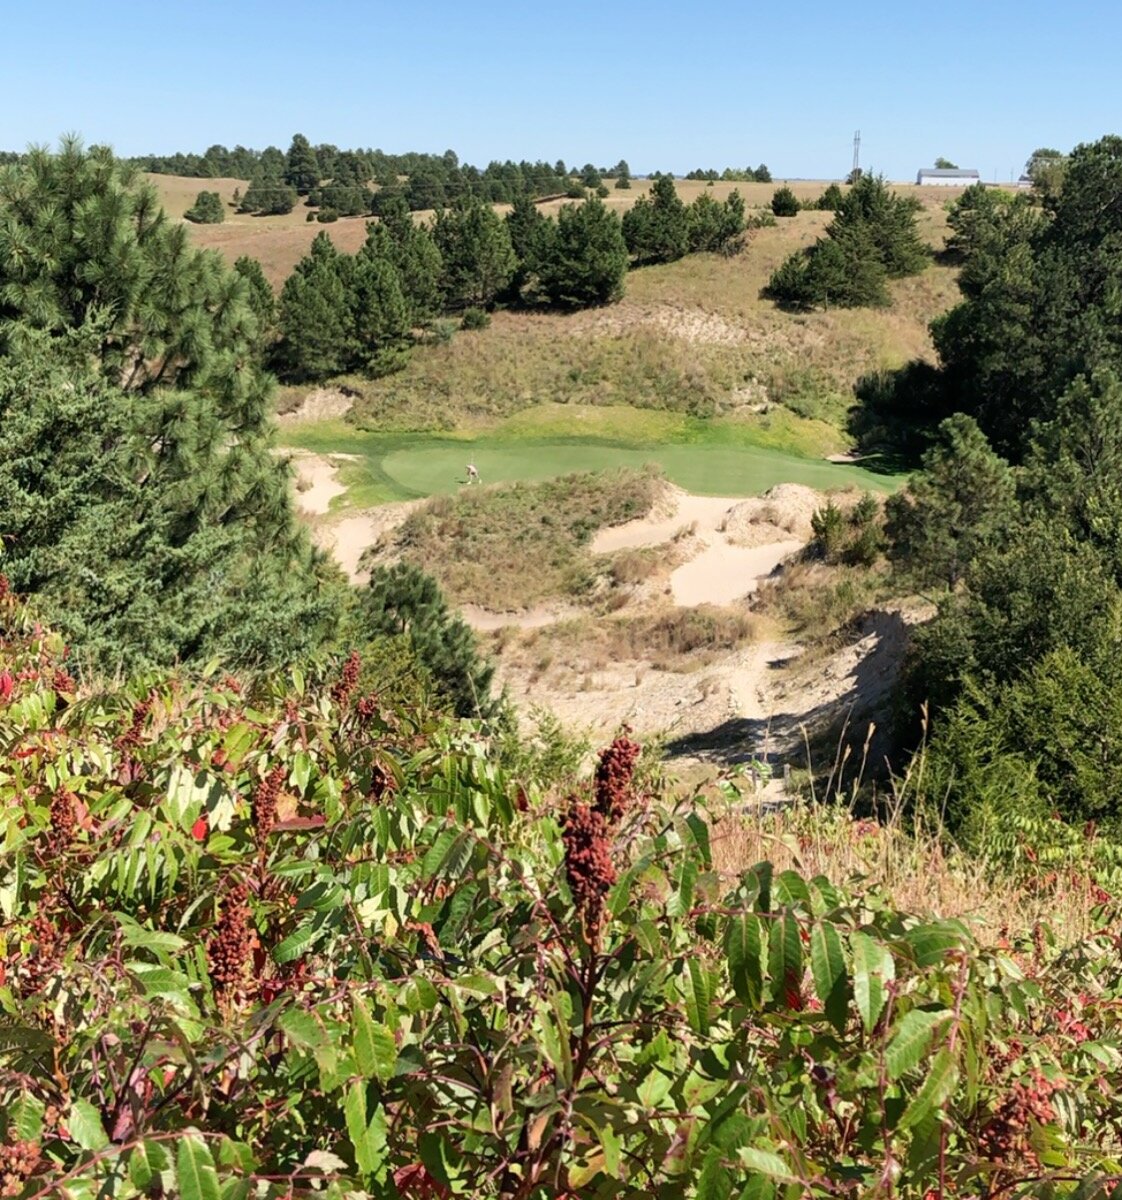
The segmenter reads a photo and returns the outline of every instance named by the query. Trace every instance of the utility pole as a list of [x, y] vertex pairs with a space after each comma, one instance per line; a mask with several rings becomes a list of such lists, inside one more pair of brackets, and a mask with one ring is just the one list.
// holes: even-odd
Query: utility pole
[[860, 169], [859, 160], [861, 135], [859, 130], [855, 132], [853, 142], [853, 159], [851, 177], [855, 181], [858, 177]]

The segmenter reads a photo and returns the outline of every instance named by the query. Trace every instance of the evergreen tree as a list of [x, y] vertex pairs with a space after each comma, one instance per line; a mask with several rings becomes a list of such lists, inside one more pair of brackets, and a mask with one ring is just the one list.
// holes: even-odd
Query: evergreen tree
[[291, 212], [297, 200], [297, 192], [278, 175], [270, 175], [260, 172], [253, 177], [241, 201], [238, 211], [263, 215], [282, 215]]
[[400, 365], [411, 327], [409, 306], [403, 294], [398, 272], [389, 258], [373, 252], [369, 241], [356, 258], [350, 292], [353, 345], [359, 362], [370, 374], [384, 374]]
[[797, 215], [800, 209], [799, 202], [794, 193], [788, 186], [783, 186], [775, 191], [772, 197], [771, 206], [772, 213], [778, 217], [792, 217]]
[[391, 567], [378, 567], [373, 571], [362, 604], [363, 618], [367, 632], [373, 636], [408, 637], [415, 655], [459, 716], [489, 716], [496, 710], [490, 694], [494, 668], [481, 657], [474, 634], [461, 617], [451, 612], [439, 587], [429, 575], [406, 563], [398, 563]]
[[272, 383], [262, 371], [258, 327], [242, 274], [226, 268], [216, 254], [191, 249], [183, 226], [166, 220], [151, 189], [103, 149], [87, 151], [70, 139], [55, 156], [39, 149], [0, 175], [0, 491], [5, 537], [5, 569], [17, 588], [35, 594], [41, 610], [101, 666], [191, 659], [223, 650], [243, 661], [282, 661], [319, 641], [332, 621], [337, 596], [292, 518], [287, 469], [270, 452], [269, 400]]
[[611, 173], [615, 181], [615, 188], [621, 190], [626, 190], [631, 188], [631, 184], [632, 178], [629, 166], [626, 160], [621, 159]]
[[516, 198], [505, 219], [517, 265], [511, 284], [511, 293], [517, 297], [530, 280], [540, 274], [543, 262], [549, 257], [553, 225], [543, 214], [527, 193], [521, 192]]
[[886, 508], [889, 557], [922, 583], [938, 583], [953, 589], [962, 579], [969, 565], [988, 549], [1004, 546], [1017, 515], [1014, 477], [1008, 465], [994, 453], [974, 420], [960, 413], [941, 423], [936, 440], [923, 456], [923, 472], [912, 477], [906, 489], [890, 498]]
[[725, 202], [718, 202], [707, 194], [700, 195], [687, 209], [688, 245], [690, 252], [728, 253], [732, 250], [745, 227], [745, 211], [743, 201], [738, 192], [734, 191]]
[[352, 264], [349, 259], [339, 254], [327, 233], [321, 231], [314, 240], [309, 254], [299, 262], [285, 284], [281, 294], [279, 323], [282, 336], [281, 356], [289, 373], [297, 378], [318, 379], [341, 373], [350, 366], [356, 349], [352, 324], [352, 304], [349, 287]]
[[293, 138], [285, 160], [285, 166], [283, 176], [284, 181], [300, 195], [306, 195], [320, 183], [321, 169], [315, 153], [306, 137], [298, 133]]
[[427, 227], [415, 224], [403, 199], [397, 198], [384, 204], [380, 225], [368, 228], [368, 240], [384, 237], [386, 243], [378, 249], [378, 254], [387, 258], [396, 269], [402, 294], [408, 308], [408, 321], [411, 328], [427, 326], [439, 314], [441, 303], [442, 258], [432, 234]]
[[641, 197], [623, 217], [622, 230], [628, 249], [640, 264], [674, 261], [687, 253], [689, 246], [689, 226], [685, 206], [677, 195], [672, 175], [656, 175], [649, 197]]
[[452, 209], [439, 212], [433, 227], [433, 238], [440, 253], [443, 265], [442, 285], [446, 304], [454, 308], [470, 306], [489, 307], [509, 285], [517, 265], [507, 225], [490, 206], [471, 198], [460, 200]]
[[276, 313], [276, 299], [272, 288], [267, 281], [260, 263], [257, 259], [247, 256], [241, 256], [235, 261], [234, 269], [246, 283], [247, 289], [246, 299], [249, 306], [257, 320], [259, 333], [263, 343], [271, 342], [275, 336]]
[[198, 192], [194, 204], [184, 212], [184, 218], [194, 223], [205, 224], [213, 224], [220, 223], [224, 220], [225, 212], [218, 192]]
[[541, 267], [540, 275], [543, 288], [552, 303], [562, 307], [573, 308], [611, 303], [621, 298], [628, 264], [628, 252], [618, 216], [606, 207], [600, 199], [592, 198], [579, 205], [566, 205], [561, 208], [546, 260]]

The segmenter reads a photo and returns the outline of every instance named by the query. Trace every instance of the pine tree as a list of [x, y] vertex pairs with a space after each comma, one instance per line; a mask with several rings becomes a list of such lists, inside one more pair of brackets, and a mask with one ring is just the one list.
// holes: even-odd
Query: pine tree
[[1017, 514], [1014, 477], [1007, 463], [995, 454], [973, 418], [959, 413], [940, 424], [937, 439], [923, 457], [923, 470], [909, 481], [907, 488], [888, 500], [886, 530], [890, 545], [889, 557], [922, 582], [939, 583], [952, 588], [962, 579], [969, 565], [984, 551], [1004, 545]]
[[579, 205], [564, 205], [558, 214], [556, 228], [540, 271], [542, 285], [551, 302], [558, 306], [572, 308], [611, 303], [622, 297], [628, 262], [628, 252], [618, 216], [597, 198], [592, 198]]
[[408, 308], [409, 327], [425, 327], [439, 314], [441, 302], [442, 257], [429, 228], [413, 221], [404, 200], [397, 198], [384, 205], [380, 224], [368, 227], [368, 240], [385, 241], [377, 249], [377, 253], [387, 258], [396, 268], [402, 293]]
[[197, 194], [194, 204], [184, 212], [184, 218], [194, 223], [205, 224], [212, 224], [221, 223], [225, 216], [223, 204], [218, 193], [202, 191]]
[[352, 323], [352, 305], [348, 287], [352, 262], [337, 251], [329, 236], [321, 231], [314, 240], [308, 256], [300, 261], [286, 282], [281, 294], [279, 323], [282, 336], [281, 354], [289, 373], [298, 378], [319, 379], [343, 372], [351, 365], [355, 351]]
[[291, 212], [295, 205], [297, 198], [297, 192], [283, 180], [280, 175], [271, 175], [261, 171], [253, 177], [239, 205], [239, 212], [266, 215], [282, 215]]
[[539, 274], [543, 263], [548, 256], [554, 226], [543, 214], [527, 193], [523, 192], [516, 197], [512, 208], [505, 219], [517, 265], [511, 284], [511, 291], [517, 298], [530, 280]]
[[451, 612], [439, 587], [430, 576], [405, 562], [389, 567], [378, 567], [372, 572], [368, 589], [363, 598], [363, 617], [367, 632], [372, 636], [408, 637], [414, 652], [459, 716], [491, 715], [495, 708], [490, 692], [494, 669], [480, 655], [474, 634], [461, 617]]
[[306, 137], [298, 133], [293, 138], [286, 157], [283, 180], [300, 195], [306, 195], [319, 184], [321, 176], [320, 166], [315, 153]]
[[41, 611], [100, 666], [189, 660], [223, 649], [243, 661], [280, 661], [318, 642], [337, 615], [335, 593], [292, 515], [287, 468], [270, 453], [269, 380], [262, 370], [258, 324], [248, 299], [249, 285], [215, 255], [190, 248], [184, 226], [167, 221], [150, 188], [107, 152], [65, 141], [57, 155], [38, 150], [0, 179], [0, 402], [0, 501], [5, 523], [5, 570], [19, 589], [34, 593]]
[[439, 213], [433, 227], [433, 236], [443, 263], [443, 291], [446, 305], [455, 308], [470, 306], [489, 307], [509, 285], [517, 265], [507, 226], [491, 207], [472, 198], [461, 199], [452, 209]]
[[670, 262], [682, 257], [689, 249], [689, 227], [685, 206], [677, 194], [672, 175], [659, 174], [655, 178], [649, 198], [642, 198], [624, 215], [622, 228], [627, 247], [639, 263]]
[[371, 374], [384, 374], [400, 365], [411, 327], [410, 310], [402, 291], [399, 274], [389, 258], [370, 253], [364, 248], [356, 258], [350, 292], [351, 319], [355, 352], [360, 365]]
[[257, 320], [259, 333], [264, 342], [269, 343], [274, 339], [277, 314], [276, 298], [258, 259], [247, 256], [241, 256], [234, 262], [234, 270], [245, 280], [247, 287], [247, 301]]

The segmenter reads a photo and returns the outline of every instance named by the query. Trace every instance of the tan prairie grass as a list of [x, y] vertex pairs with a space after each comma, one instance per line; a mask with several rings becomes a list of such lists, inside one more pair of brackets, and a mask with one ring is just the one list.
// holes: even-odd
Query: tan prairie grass
[[549, 672], [558, 677], [600, 672], [631, 663], [639, 673], [649, 668], [676, 673], [691, 673], [712, 664], [740, 647], [760, 640], [761, 620], [745, 609], [704, 605], [696, 608], [667, 608], [630, 615], [617, 614], [580, 616], [516, 635], [506, 633], [502, 640], [503, 661], [513, 668], [526, 670], [540, 677]]
[[821, 876], [855, 896], [888, 900], [894, 908], [928, 919], [959, 919], [969, 924], [983, 945], [1000, 945], [1030, 938], [1038, 924], [1051, 928], [1060, 944], [1073, 944], [1102, 925], [1094, 915], [1099, 902], [1087, 874], [1074, 871], [1016, 877], [983, 855], [958, 849], [938, 826], [903, 827], [899, 808], [883, 823], [857, 817], [845, 806], [800, 805], [767, 812], [753, 811], [751, 803], [738, 811], [717, 802], [711, 836], [714, 868], [729, 881], [763, 860], [772, 863], [776, 873], [792, 868], [808, 879]]

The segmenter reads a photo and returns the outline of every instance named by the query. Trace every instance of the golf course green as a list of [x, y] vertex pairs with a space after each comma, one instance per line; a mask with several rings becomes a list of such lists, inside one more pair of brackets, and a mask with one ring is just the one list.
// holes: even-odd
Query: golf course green
[[454, 434], [384, 433], [359, 430], [340, 421], [294, 424], [282, 429], [284, 445], [328, 456], [345, 456], [338, 475], [347, 492], [335, 501], [334, 507], [368, 507], [387, 502], [452, 492], [468, 483], [467, 464], [474, 464], [482, 483], [536, 481], [576, 472], [655, 466], [673, 483], [694, 494], [726, 496], [755, 496], [780, 483], [799, 483], [821, 490], [856, 488], [885, 493], [900, 485], [900, 477], [756, 443], [742, 427], [651, 415], [657, 420], [635, 421], [632, 437], [621, 436], [617, 425], [607, 437], [602, 418], [595, 431], [578, 428], [571, 433], [535, 427], [524, 420], [510, 426]]

